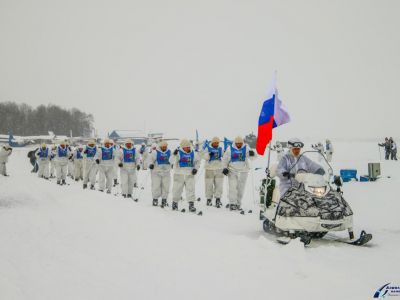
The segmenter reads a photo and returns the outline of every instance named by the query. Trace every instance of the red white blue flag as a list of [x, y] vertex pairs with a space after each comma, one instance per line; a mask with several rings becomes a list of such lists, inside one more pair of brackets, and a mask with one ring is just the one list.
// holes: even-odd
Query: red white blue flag
[[267, 146], [272, 139], [272, 129], [284, 124], [290, 122], [290, 117], [287, 110], [278, 96], [278, 92], [276, 86], [276, 77], [275, 75], [269, 92], [266, 99], [263, 104], [259, 118], [258, 127], [258, 133], [256, 145], [256, 150], [259, 155], [263, 155]]

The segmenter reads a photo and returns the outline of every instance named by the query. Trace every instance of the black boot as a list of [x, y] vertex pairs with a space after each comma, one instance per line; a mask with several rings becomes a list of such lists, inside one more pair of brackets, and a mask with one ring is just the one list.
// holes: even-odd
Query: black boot
[[174, 201], [172, 203], [172, 210], [178, 210], [178, 203]]
[[95, 189], [94, 185], [90, 185], [90, 189], [92, 190], [96, 190]]
[[167, 199], [162, 199], [161, 208], [165, 208], [163, 207], [168, 206], [167, 201]]
[[61, 183], [63, 185], [67, 184], [65, 183], [67, 182], [63, 179]]
[[132, 198], [132, 195], [131, 194], [127, 194], [127, 198]]
[[111, 190], [108, 189], [106, 193], [109, 194], [111, 194]]
[[230, 204], [229, 207], [231, 211], [238, 209], [236, 208], [238, 207], [234, 204]]
[[206, 205], [208, 206], [212, 206], [212, 200], [211, 199], [207, 199], [207, 201]]
[[78, 182], [79, 180], [79, 178], [75, 178], [75, 181]]
[[260, 210], [259, 218], [262, 222], [265, 218], [265, 217], [263, 213], [264, 212]]
[[117, 179], [114, 179], [114, 188], [117, 184], [118, 186], [118, 182]]
[[61, 181], [57, 180], [57, 184], [60, 185], [61, 185]]
[[128, 196], [126, 194], [122, 194], [123, 198], [126, 198]]
[[153, 199], [153, 206], [158, 206], [158, 199]]
[[189, 211], [192, 212], [196, 212], [196, 208], [194, 206], [194, 202], [189, 202]]
[[222, 204], [220, 198], [216, 198], [216, 207], [218, 208], [222, 207]]
[[87, 184], [83, 184], [83, 189], [86, 189], [87, 188]]

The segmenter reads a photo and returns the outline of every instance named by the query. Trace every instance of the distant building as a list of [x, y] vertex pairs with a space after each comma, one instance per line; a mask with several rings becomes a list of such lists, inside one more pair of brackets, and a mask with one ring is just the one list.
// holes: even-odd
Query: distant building
[[133, 140], [135, 144], [139, 144], [144, 143], [148, 145], [152, 144], [151, 143], [160, 141], [163, 137], [163, 133], [152, 133], [146, 134], [144, 131], [140, 130], [114, 130], [107, 136], [110, 138], [116, 141], [116, 142], [121, 141], [122, 141], [129, 138]]

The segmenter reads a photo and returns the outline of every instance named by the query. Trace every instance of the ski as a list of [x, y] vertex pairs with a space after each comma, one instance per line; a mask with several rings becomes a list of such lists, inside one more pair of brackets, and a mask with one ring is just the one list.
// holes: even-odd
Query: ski
[[371, 241], [373, 237], [372, 234], [368, 233], [367, 233], [363, 230], [362, 230], [359, 237], [355, 240], [350, 240], [336, 239], [332, 239], [332, 241], [343, 243], [350, 245], [358, 246], [362, 246], [366, 244], [370, 241]]

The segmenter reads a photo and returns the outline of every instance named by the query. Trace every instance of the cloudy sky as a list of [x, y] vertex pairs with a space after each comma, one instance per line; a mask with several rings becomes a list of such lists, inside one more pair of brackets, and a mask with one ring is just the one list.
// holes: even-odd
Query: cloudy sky
[[278, 90], [292, 117], [292, 122], [276, 130], [275, 137], [370, 137], [386, 135], [400, 137], [398, 117], [400, 113], [400, 1], [396, 0], [307, 0], [303, 1], [267, 0], [181, 0], [111, 1], [89, 0], [0, 0], [0, 101], [17, 101], [34, 105], [53, 103], [68, 108], [76, 107], [95, 116], [96, 127], [101, 134], [114, 129], [143, 129], [164, 132], [171, 136], [194, 136], [196, 127], [202, 136], [232, 136], [257, 130], [258, 115], [274, 71], [278, 70]]

